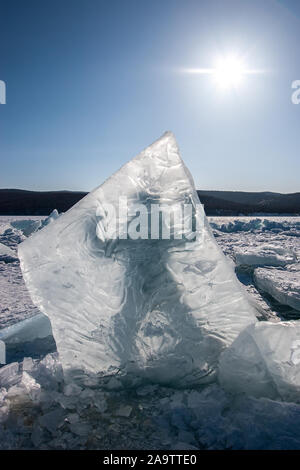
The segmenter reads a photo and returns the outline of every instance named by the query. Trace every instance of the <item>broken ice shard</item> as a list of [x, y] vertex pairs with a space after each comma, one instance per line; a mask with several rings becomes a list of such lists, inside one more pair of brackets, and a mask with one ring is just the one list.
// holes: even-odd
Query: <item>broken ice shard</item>
[[223, 387], [235, 392], [243, 392], [253, 396], [267, 396], [271, 398], [280, 398], [289, 401], [300, 402], [300, 326], [299, 321], [290, 321], [275, 323], [262, 321], [248, 327], [240, 334], [230, 347], [222, 353], [219, 364], [219, 380]]
[[[34, 234], [18, 247], [23, 274], [34, 303], [49, 317], [65, 374], [80, 370], [91, 373], [110, 373], [114, 370], [135, 374], [160, 382], [177, 384], [200, 383], [214, 377], [220, 353], [229, 346], [243, 329], [256, 322], [255, 309], [251, 306], [234, 273], [214, 239], [197, 195], [192, 178], [182, 160], [173, 133], [167, 132], [54, 222]], [[157, 204], [170, 207], [191, 204], [197, 221], [196, 236], [180, 236], [180, 230], [172, 218], [170, 225], [173, 237], [167, 238], [155, 233], [153, 237], [129, 237], [126, 233], [129, 224], [135, 220], [132, 215], [137, 205], [151, 208]], [[120, 208], [120, 199], [127, 197], [128, 213], [124, 214]], [[107, 206], [115, 208], [119, 229], [107, 210]], [[140, 227], [140, 234], [151, 230]]]

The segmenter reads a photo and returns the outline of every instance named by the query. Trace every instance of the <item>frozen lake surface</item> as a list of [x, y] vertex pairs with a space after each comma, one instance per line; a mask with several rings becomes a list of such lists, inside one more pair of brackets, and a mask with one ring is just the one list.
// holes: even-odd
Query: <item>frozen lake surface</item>
[[[101, 386], [92, 380], [83, 388], [63, 384], [62, 373], [56, 353], [54, 340], [50, 337], [15, 346], [8, 344], [7, 359], [10, 364], [0, 369], [0, 448], [32, 448], [55, 449], [71, 448], [120, 449], [197, 449], [201, 448], [270, 449], [300, 449], [300, 405], [279, 400], [230, 395], [217, 384], [190, 389], [178, 390], [153, 384], [138, 384], [134, 390], [123, 389], [115, 376]], [[300, 217], [208, 217], [218, 243], [231, 262], [235, 264], [237, 276], [251, 297], [260, 307], [260, 319], [274, 322], [300, 318], [300, 264]], [[0, 244], [0, 331], [23, 320], [31, 318], [40, 313], [32, 303], [24, 283], [18, 260], [13, 257], [8, 258]], [[17, 258], [17, 245], [33, 230], [37, 229], [44, 217], [1, 216], [0, 221], [0, 243], [11, 250]]]
[[[300, 254], [300, 217], [208, 217], [217, 240], [223, 251], [236, 265], [236, 272], [239, 279], [245, 286], [250, 295], [259, 303], [266, 318], [275, 317], [282, 319], [289, 319], [300, 318], [299, 312], [300, 308], [299, 298], [300, 278], [299, 266]], [[273, 271], [277, 282], [277, 291], [281, 286], [283, 293], [286, 289], [295, 290], [293, 301], [288, 303], [284, 301], [282, 303], [272, 296], [272, 289], [262, 290], [263, 282], [254, 282], [255, 276], [255, 270], [265, 268], [266, 277], [270, 277], [268, 272]], [[292, 277], [290, 272], [294, 270], [293, 283], [288, 284]], [[296, 285], [298, 293], [296, 294]], [[298, 305], [297, 310], [294, 308]]]

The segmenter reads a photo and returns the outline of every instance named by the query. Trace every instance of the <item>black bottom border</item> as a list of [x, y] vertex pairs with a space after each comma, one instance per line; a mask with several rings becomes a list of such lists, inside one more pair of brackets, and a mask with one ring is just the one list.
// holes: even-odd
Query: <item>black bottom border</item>
[[91, 468], [105, 468], [114, 466], [120, 466], [124, 468], [157, 467], [167, 465], [182, 465], [199, 468], [204, 465], [219, 462], [223, 464], [227, 462], [245, 463], [249, 464], [255, 460], [266, 460], [270, 464], [270, 460], [275, 460], [277, 464], [282, 463], [286, 464], [286, 459], [290, 457], [300, 457], [300, 450], [198, 450], [194, 451], [174, 450], [166, 451], [144, 450], [73, 450], [2, 450], [0, 453], [0, 459], [3, 470], [6, 461], [10, 464], [19, 463], [22, 465], [38, 466], [55, 464], [66, 465], [75, 464], [84, 470], [87, 465]]

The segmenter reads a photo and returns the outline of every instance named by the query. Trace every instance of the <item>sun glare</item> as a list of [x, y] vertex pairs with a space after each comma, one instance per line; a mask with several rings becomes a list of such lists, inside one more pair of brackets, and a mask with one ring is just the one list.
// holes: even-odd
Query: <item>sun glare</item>
[[199, 67], [197, 68], [189, 68], [181, 69], [184, 73], [200, 75], [206, 75], [210, 76], [212, 83], [220, 89], [225, 90], [236, 89], [241, 86], [246, 77], [256, 75], [263, 74], [267, 71], [263, 69], [249, 68], [243, 57], [233, 54], [220, 56], [215, 60], [214, 67], [210, 68]]
[[217, 63], [213, 73], [217, 84], [222, 88], [236, 87], [242, 82], [243, 76], [246, 72], [245, 66], [241, 60], [236, 57], [231, 56], [224, 58], [220, 59]]

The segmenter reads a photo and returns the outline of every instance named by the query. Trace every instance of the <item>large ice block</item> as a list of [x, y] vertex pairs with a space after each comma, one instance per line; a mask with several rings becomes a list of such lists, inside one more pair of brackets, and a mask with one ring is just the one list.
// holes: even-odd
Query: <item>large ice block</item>
[[[24, 278], [33, 300], [40, 310], [49, 317], [62, 364], [65, 372], [81, 370], [92, 373], [111, 373], [117, 370], [140, 375], [159, 382], [182, 384], [204, 382], [214, 376], [221, 351], [232, 343], [243, 329], [256, 322], [255, 310], [237, 280], [234, 272], [216, 243], [197, 195], [192, 178], [182, 160], [173, 134], [168, 132], [126, 164], [106, 181], [56, 220], [24, 241], [18, 248]], [[196, 222], [196, 236], [192, 238], [192, 231], [181, 239], [175, 237], [178, 230], [176, 223], [172, 224], [174, 237], [166, 240], [161, 236], [144, 239], [125, 238], [124, 233], [133, 219], [135, 204], [144, 204], [148, 209], [158, 203], [170, 207], [191, 204]], [[108, 204], [117, 209], [119, 229], [117, 239], [115, 227], [106, 208]], [[130, 213], [128, 220], [119, 210], [120, 199], [126, 196]]]

